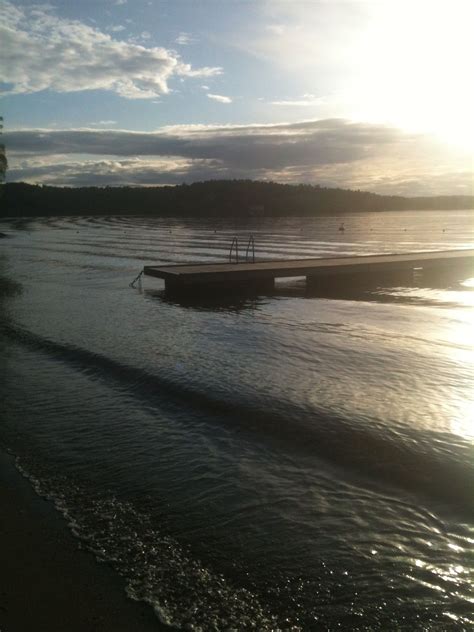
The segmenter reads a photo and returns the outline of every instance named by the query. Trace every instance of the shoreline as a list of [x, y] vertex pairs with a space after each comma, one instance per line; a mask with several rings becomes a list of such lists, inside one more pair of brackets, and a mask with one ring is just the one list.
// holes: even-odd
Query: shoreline
[[15, 467], [14, 458], [0, 448], [0, 560], [0, 631], [5, 632], [27, 632], [34, 630], [41, 632], [150, 632], [171, 629], [161, 623], [150, 606], [142, 602], [134, 602], [125, 595], [125, 581], [106, 564], [98, 563], [91, 553], [78, 547], [78, 542], [71, 533], [64, 519], [51, 502], [39, 497], [29, 483]]
[[[0, 223], [21, 222], [48, 219], [123, 217], [137, 219], [198, 220], [209, 220], [218, 221], [237, 220], [243, 223], [255, 220], [305, 219], [332, 218], [337, 220], [342, 217], [350, 217], [358, 214], [415, 213], [443, 212], [448, 213], [466, 212], [474, 213], [474, 203], [462, 207], [444, 208], [418, 208], [414, 207], [400, 208], [370, 209], [352, 209], [348, 208], [335, 210], [329, 209], [312, 213], [297, 212], [280, 214], [247, 215], [236, 212], [225, 215], [210, 213], [197, 214], [192, 212], [179, 214], [175, 213], [159, 213], [155, 211], [137, 211], [133, 209], [114, 211], [83, 211], [71, 213], [60, 212], [38, 213], [30, 213], [31, 209], [27, 209], [19, 214], [0, 214]], [[9, 234], [2, 234], [0, 238], [8, 238]]]

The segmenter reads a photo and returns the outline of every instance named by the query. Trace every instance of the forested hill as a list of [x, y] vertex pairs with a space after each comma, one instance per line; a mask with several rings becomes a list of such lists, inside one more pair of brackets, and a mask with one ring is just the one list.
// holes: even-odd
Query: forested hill
[[361, 211], [449, 209], [474, 209], [474, 196], [450, 196], [409, 198], [398, 196], [383, 196], [367, 192], [327, 188], [309, 185], [292, 185], [244, 180], [220, 181], [215, 180], [187, 185], [156, 187], [95, 187], [67, 188], [16, 183], [5, 184], [3, 194], [0, 198], [0, 216], [9, 217], [61, 215], [121, 214], [176, 216], [249, 216], [322, 215]]

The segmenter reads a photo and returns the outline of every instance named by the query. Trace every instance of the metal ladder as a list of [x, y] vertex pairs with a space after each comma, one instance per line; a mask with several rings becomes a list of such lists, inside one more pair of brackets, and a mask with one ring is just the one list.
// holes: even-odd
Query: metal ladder
[[234, 250], [234, 246], [235, 248], [235, 263], [239, 264], [239, 254], [238, 243], [238, 239], [235, 235], [232, 241], [229, 253], [229, 263], [232, 263], [232, 254]]
[[[247, 246], [245, 259], [247, 263], [249, 259], [249, 254], [251, 254], [252, 258], [252, 263], [255, 263], [255, 243], [253, 235], [250, 235], [249, 240]], [[250, 251], [251, 248], [251, 253]]]
[[[246, 250], [245, 258], [245, 262], [249, 262], [250, 257], [251, 258], [250, 262], [255, 263], [255, 241], [253, 235], [250, 235], [247, 245]], [[238, 238], [234, 235], [229, 252], [229, 263], [232, 263], [232, 258], [234, 252], [235, 263], [239, 264], [239, 253]]]

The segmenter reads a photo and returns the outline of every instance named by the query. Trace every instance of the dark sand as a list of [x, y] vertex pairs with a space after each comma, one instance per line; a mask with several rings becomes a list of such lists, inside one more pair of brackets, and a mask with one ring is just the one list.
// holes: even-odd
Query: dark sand
[[15, 468], [13, 458], [0, 450], [0, 632], [144, 632], [170, 629], [159, 622], [151, 607], [128, 599], [124, 591], [124, 582], [108, 565], [98, 563], [90, 553], [79, 549], [63, 518], [50, 503], [38, 497], [29, 483]]

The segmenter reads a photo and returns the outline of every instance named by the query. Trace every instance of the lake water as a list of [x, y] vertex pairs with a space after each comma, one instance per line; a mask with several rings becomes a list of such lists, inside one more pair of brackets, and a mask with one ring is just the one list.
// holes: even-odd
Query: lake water
[[233, 235], [243, 244], [254, 234], [257, 259], [317, 257], [473, 247], [474, 229], [471, 211], [350, 214], [346, 217], [237, 220], [182, 220], [117, 217], [57, 218], [2, 222], [0, 269], [3, 292], [1, 303], [0, 377], [3, 387], [0, 443], [17, 455], [17, 464], [40, 493], [52, 498], [82, 543], [126, 578], [128, 595], [149, 603], [162, 621], [190, 630], [382, 630], [467, 629], [474, 624], [474, 492], [473, 345], [474, 272], [458, 271], [434, 280], [419, 273], [404, 285], [346, 289], [330, 296], [316, 296], [298, 279], [279, 281], [272, 296], [178, 299], [167, 298], [161, 281], [146, 277], [141, 288], [128, 287], [144, 264], [226, 260]]

